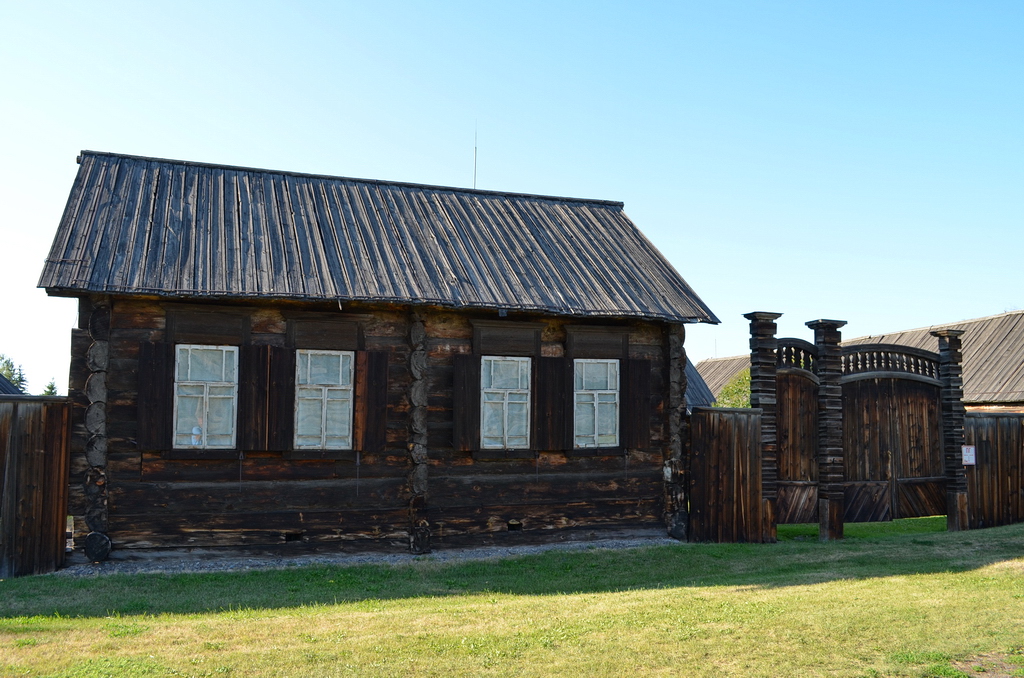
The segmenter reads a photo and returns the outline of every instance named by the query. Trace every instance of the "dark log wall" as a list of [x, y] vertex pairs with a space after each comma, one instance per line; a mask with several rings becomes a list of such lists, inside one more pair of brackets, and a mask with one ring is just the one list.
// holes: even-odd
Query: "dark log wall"
[[[455, 357], [474, 353], [473, 317], [497, 319], [494, 313], [471, 314], [432, 308], [374, 307], [338, 310], [284, 305], [247, 307], [249, 346], [286, 347], [290, 342], [287, 318], [298, 312], [321, 311], [351, 318], [359, 324], [361, 349], [387, 359], [386, 408], [381, 445], [324, 458], [303, 458], [287, 451], [242, 448], [201, 457], [150, 444], [139, 428], [139, 377], [141, 345], [167, 341], [169, 305], [156, 299], [118, 298], [82, 301], [79, 328], [73, 331], [70, 395], [74, 405], [70, 511], [75, 515], [78, 536], [92, 530], [108, 533], [116, 548], [274, 544], [295, 541], [321, 543], [379, 540], [406, 543], [412, 526], [427, 525], [435, 544], [474, 539], [473, 535], [517, 530], [550, 532], [550, 528], [662, 526], [664, 503], [662, 471], [668, 438], [666, 410], [669, 328], [661, 323], [623, 323], [630, 367], [642, 366], [647, 376], [645, 402], [623, 402], [624, 412], [644, 408], [648, 430], [638, 438], [645, 446], [582, 455], [566, 449], [532, 450], [517, 458], [488, 459], [453, 446]], [[541, 324], [539, 357], [566, 357], [571, 327], [568, 320], [531, 317], [522, 320]], [[92, 404], [86, 382], [104, 367], [102, 457], [96, 450], [96, 423], [85, 416]], [[102, 365], [95, 359], [97, 336], [107, 329], [90, 329], [97, 310], [109, 317], [108, 352]], [[238, 421], [240, 434], [248, 422]]]

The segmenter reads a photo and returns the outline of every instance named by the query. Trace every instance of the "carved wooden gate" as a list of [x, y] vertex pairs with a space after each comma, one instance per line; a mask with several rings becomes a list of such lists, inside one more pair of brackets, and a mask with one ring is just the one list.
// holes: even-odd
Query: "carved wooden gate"
[[[946, 504], [941, 425], [939, 357], [936, 353], [903, 346], [874, 344], [850, 346], [842, 348], [842, 385], [845, 522], [887, 521], [896, 518], [945, 514]], [[818, 404], [817, 347], [806, 340], [779, 338], [776, 363], [778, 459], [778, 496], [776, 506], [778, 524], [818, 521]]]
[[941, 425], [939, 354], [914, 348], [885, 344], [865, 344], [843, 348], [842, 362], [844, 454], [846, 477], [845, 502], [845, 522], [883, 521], [900, 518], [946, 514], [946, 504]]
[[788, 337], [778, 341], [776, 381], [777, 385], [778, 493], [776, 508], [777, 522], [781, 524], [815, 522], [818, 518], [818, 469], [817, 462], [818, 420], [817, 411], [818, 403], [817, 350], [813, 343]]

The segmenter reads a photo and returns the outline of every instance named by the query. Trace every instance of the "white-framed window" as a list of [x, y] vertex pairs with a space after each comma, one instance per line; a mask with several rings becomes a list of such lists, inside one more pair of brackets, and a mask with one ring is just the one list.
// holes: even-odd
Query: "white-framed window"
[[178, 344], [175, 348], [174, 421], [174, 449], [196, 449], [235, 448], [236, 442], [238, 347], [184, 344]]
[[574, 444], [576, 448], [597, 447], [617, 447], [619, 443], [619, 405], [620, 399], [619, 360], [574, 359]]
[[483, 356], [481, 364], [481, 447], [485, 449], [525, 449], [529, 447], [531, 383], [531, 357], [522, 357]]
[[351, 449], [353, 445], [353, 375], [355, 354], [351, 351], [308, 350], [303, 349], [296, 352], [296, 387], [294, 445], [295, 449]]

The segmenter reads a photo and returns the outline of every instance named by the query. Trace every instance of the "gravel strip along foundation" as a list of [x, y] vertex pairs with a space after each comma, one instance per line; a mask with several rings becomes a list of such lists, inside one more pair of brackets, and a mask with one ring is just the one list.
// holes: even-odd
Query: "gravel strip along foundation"
[[426, 555], [414, 555], [406, 553], [324, 553], [293, 555], [241, 555], [225, 553], [178, 551], [144, 556], [113, 557], [109, 560], [97, 563], [82, 562], [83, 556], [77, 553], [70, 559], [70, 564], [57, 572], [57, 576], [83, 577], [122, 574], [151, 573], [173, 574], [242, 571], [269, 569], [283, 569], [317, 565], [351, 566], [369, 564], [444, 563], [466, 561], [494, 560], [553, 551], [572, 552], [605, 549], [623, 549], [663, 545], [682, 545], [677, 540], [662, 535], [590, 541], [575, 541], [536, 545], [492, 546], [440, 549]]

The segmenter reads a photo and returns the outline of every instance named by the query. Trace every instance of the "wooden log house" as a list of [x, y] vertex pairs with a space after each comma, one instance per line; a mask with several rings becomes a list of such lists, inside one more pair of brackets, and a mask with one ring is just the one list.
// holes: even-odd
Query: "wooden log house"
[[261, 546], [291, 542], [361, 548], [400, 543], [422, 552], [437, 544], [478, 543], [508, 533], [540, 538], [678, 525], [684, 486], [678, 478], [686, 431], [684, 324], [719, 321], [625, 214], [621, 203], [362, 180], [85, 152], [40, 282], [50, 295], [79, 298], [79, 326], [73, 330], [69, 395], [74, 403], [70, 500], [79, 545], [89, 533], [95, 555], [113, 548]]

